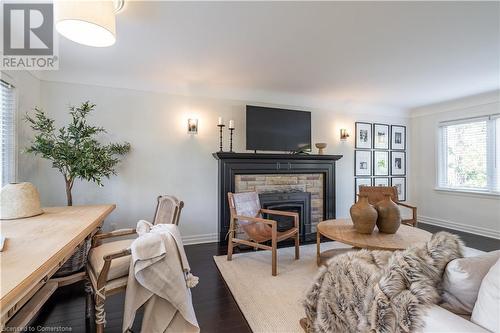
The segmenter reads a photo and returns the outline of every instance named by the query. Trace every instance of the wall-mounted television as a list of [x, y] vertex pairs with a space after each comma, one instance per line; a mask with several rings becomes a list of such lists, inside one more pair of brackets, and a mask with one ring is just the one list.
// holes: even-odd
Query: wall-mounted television
[[247, 105], [246, 110], [246, 150], [277, 151], [286, 151], [293, 152], [311, 148], [311, 112]]

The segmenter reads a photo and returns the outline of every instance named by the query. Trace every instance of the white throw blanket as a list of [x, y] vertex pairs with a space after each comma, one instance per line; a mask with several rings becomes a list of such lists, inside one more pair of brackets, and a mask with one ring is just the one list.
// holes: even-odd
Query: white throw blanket
[[165, 224], [153, 225], [146, 221], [140, 220], [137, 225], [137, 232], [139, 236], [131, 245], [132, 258], [127, 285], [122, 332], [126, 332], [132, 327], [136, 312], [141, 306], [145, 305], [144, 314], [141, 331], [150, 333], [161, 332], [196, 332], [200, 331], [192, 303], [190, 288], [195, 287], [199, 279], [190, 273], [190, 268], [185, 254], [181, 237], [177, 225]]

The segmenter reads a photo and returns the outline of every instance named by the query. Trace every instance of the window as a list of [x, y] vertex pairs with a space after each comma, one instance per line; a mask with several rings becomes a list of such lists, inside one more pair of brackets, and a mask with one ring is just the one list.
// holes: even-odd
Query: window
[[16, 171], [15, 162], [15, 113], [15, 90], [13, 86], [2, 80], [0, 80], [0, 93], [1, 99], [0, 108], [0, 164], [1, 168], [0, 173], [1, 186], [3, 187], [7, 183], [15, 181], [15, 169]]
[[500, 194], [500, 115], [492, 115], [484, 117], [472, 118], [465, 120], [450, 121], [441, 123], [439, 127], [438, 168], [438, 188], [445, 189], [487, 193]]

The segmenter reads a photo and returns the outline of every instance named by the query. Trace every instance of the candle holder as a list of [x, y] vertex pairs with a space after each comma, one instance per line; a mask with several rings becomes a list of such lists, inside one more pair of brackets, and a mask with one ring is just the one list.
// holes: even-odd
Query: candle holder
[[223, 124], [218, 124], [217, 126], [219, 127], [220, 137], [220, 148], [219, 152], [223, 152], [223, 128], [226, 126]]
[[233, 152], [233, 148], [232, 150], [233, 144], [233, 134], [234, 128], [229, 128], [230, 132], [230, 148], [229, 152]]

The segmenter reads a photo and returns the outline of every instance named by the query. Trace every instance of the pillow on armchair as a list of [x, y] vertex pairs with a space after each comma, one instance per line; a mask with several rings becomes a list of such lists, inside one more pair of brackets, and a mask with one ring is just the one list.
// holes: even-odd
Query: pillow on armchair
[[481, 254], [476, 256], [461, 258], [453, 260], [447, 265], [443, 278], [443, 282], [442, 286], [443, 290], [441, 306], [446, 309], [456, 314], [470, 316], [472, 312], [477, 299], [481, 284], [484, 278], [490, 269], [500, 257], [500, 250]]

